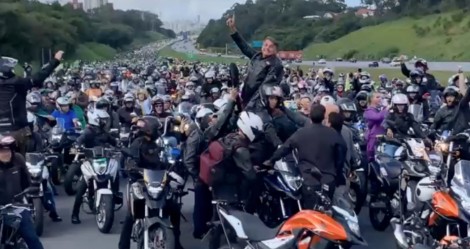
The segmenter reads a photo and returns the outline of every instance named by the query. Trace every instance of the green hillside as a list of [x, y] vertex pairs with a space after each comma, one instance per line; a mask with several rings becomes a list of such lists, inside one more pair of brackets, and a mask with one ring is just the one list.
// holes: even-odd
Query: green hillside
[[384, 57], [391, 57], [402, 54], [410, 56], [415, 56], [422, 57], [428, 60], [438, 60], [469, 61], [470, 59], [470, 18], [466, 10], [456, 12], [426, 16], [417, 19], [409, 18], [403, 18], [398, 20], [360, 29], [332, 42], [313, 44], [304, 49], [304, 58], [309, 59], [313, 59], [320, 55], [330, 59], [339, 57], [348, 58], [354, 57], [360, 59], [378, 59]]

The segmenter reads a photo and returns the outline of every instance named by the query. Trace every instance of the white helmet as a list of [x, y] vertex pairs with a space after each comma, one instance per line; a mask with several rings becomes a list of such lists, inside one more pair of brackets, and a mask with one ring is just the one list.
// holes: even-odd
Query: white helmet
[[429, 178], [431, 177], [424, 177], [418, 182], [416, 187], [415, 194], [418, 200], [422, 202], [426, 202], [432, 199], [433, 195], [436, 192], [435, 188], [430, 184], [434, 182]]
[[196, 119], [201, 118], [205, 117], [204, 116], [213, 114], [213, 111], [211, 109], [207, 108], [201, 108], [201, 110], [200, 108], [196, 114]]
[[94, 109], [93, 111], [89, 111], [87, 116], [88, 118], [88, 124], [95, 126], [98, 126], [103, 127], [110, 118], [109, 114], [104, 110], [100, 109]]
[[256, 137], [257, 133], [259, 133], [263, 131], [263, 122], [261, 118], [257, 115], [251, 112], [247, 112], [245, 111], [241, 113], [237, 122], [238, 127], [242, 132], [250, 141], [254, 141]]
[[323, 96], [320, 101], [320, 103], [321, 105], [334, 104], [336, 103], [334, 98], [330, 96]]
[[216, 100], [215, 100], [213, 104], [214, 104], [214, 106], [218, 109], [216, 110], [221, 110], [225, 108], [225, 107], [228, 103], [228, 101], [224, 98], [220, 98]]
[[397, 105], [409, 105], [409, 101], [407, 96], [405, 94], [399, 93], [400, 94], [395, 94], [392, 98], [392, 104]]

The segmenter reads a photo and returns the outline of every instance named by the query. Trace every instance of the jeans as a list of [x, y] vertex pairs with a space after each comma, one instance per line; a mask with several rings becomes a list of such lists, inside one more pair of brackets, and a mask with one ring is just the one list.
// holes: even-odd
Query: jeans
[[47, 211], [56, 213], [56, 209], [54, 197], [54, 192], [51, 184], [48, 182], [46, 185], [46, 187], [44, 193], [44, 205]]
[[[44, 249], [44, 248], [38, 237], [34, 226], [33, 219], [30, 212], [26, 210], [25, 210], [21, 212], [21, 214], [22, 218], [20, 224], [19, 223], [18, 233], [23, 239], [27, 245], [29, 249]], [[12, 226], [15, 219], [13, 218], [8, 218], [8, 215], [4, 220], [5, 225], [10, 226]]]
[[208, 186], [200, 181], [195, 184], [194, 195], [193, 223], [194, 225], [193, 237], [201, 239], [206, 232], [207, 232], [209, 228], [207, 223], [211, 221], [212, 215], [213, 210], [211, 200], [212, 202], [212, 194]]
[[383, 150], [384, 150], [383, 152], [391, 157], [394, 157], [396, 151], [399, 147], [400, 146], [389, 144], [385, 144]]

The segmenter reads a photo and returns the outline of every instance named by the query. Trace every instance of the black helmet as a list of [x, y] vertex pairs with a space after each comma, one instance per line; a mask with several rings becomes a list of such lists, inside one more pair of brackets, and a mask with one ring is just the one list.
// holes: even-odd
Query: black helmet
[[356, 95], [355, 99], [358, 101], [367, 100], [368, 96], [368, 92], [362, 91], [361, 91]]
[[339, 107], [341, 111], [345, 112], [356, 112], [357, 110], [357, 108], [354, 102], [351, 100], [347, 98], [340, 98], [342, 99], [338, 99], [338, 100], [336, 103]]
[[423, 71], [419, 69], [414, 69], [416, 70], [412, 70], [409, 75], [411, 79], [416, 78], [422, 78], [424, 77], [424, 73]]
[[18, 60], [10, 57], [0, 57], [0, 78], [2, 78], [6, 79], [11, 78], [15, 76], [14, 69], [18, 62]]
[[110, 101], [105, 97], [101, 97], [95, 104], [96, 109], [100, 109], [107, 110], [110, 106]]
[[158, 118], [154, 116], [144, 116], [138, 120], [137, 125], [139, 128], [141, 132], [148, 136], [152, 139], [154, 139], [158, 138], [159, 134], [159, 130], [162, 126], [162, 125]]

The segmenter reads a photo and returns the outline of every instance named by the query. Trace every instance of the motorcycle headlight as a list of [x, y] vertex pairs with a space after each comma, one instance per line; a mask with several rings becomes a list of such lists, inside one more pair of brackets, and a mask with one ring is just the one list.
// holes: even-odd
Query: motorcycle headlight
[[159, 183], [157, 184], [151, 184], [147, 186], [147, 190], [149, 195], [153, 198], [156, 199], [160, 196], [163, 191], [163, 187]]
[[36, 166], [28, 165], [27, 163], [27, 166], [28, 170], [32, 177], [37, 177], [41, 175], [42, 175], [42, 168], [40, 166]]
[[297, 191], [302, 187], [303, 179], [302, 177], [298, 176], [294, 176], [287, 174], [282, 174], [285, 181], [288, 187], [295, 191]]
[[360, 236], [360, 232], [359, 223], [355, 221], [351, 220], [347, 220], [347, 224], [348, 226], [351, 230], [351, 232], [358, 236]]
[[95, 172], [96, 173], [101, 175], [106, 173], [107, 169], [107, 164], [106, 159], [97, 159], [93, 160], [93, 168]]
[[60, 142], [62, 138], [62, 134], [54, 134], [52, 135], [51, 136], [51, 143], [58, 143]]

